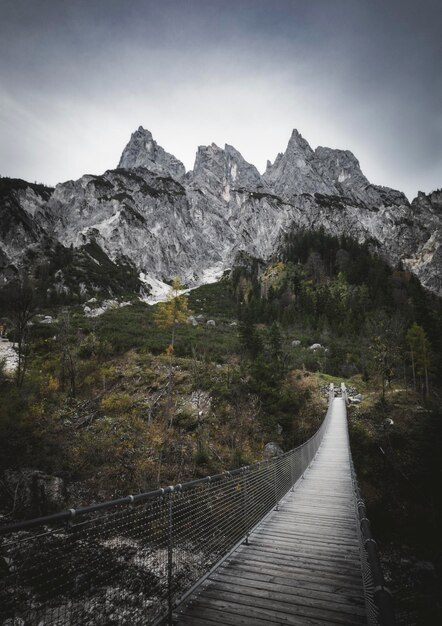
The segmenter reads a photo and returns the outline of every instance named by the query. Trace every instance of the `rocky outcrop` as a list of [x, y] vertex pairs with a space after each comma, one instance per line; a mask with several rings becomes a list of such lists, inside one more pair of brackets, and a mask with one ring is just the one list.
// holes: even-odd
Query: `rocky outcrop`
[[313, 150], [297, 130], [293, 131], [285, 152], [280, 154], [263, 175], [232, 146], [219, 147], [215, 144], [199, 147], [193, 170], [186, 173], [183, 164], [157, 144], [150, 132], [140, 127], [132, 136], [122, 155], [118, 168], [97, 176], [90, 175], [58, 185], [55, 190], [39, 189], [22, 181], [1, 197], [0, 210], [2, 216], [0, 252], [0, 268], [6, 281], [8, 271], [29, 261], [28, 251], [49, 241], [67, 249], [82, 250], [91, 244], [111, 262], [118, 264], [122, 258], [136, 268], [142, 281], [160, 293], [163, 282], [177, 275], [191, 287], [217, 278], [243, 255], [265, 259], [275, 253], [283, 233], [292, 228], [316, 229], [321, 227], [333, 235], [349, 234], [361, 242], [369, 240], [380, 254], [393, 265], [403, 262], [431, 290], [442, 294], [441, 192], [420, 195], [410, 204], [402, 192], [371, 184], [363, 174], [356, 158], [351, 152], [321, 147]]
[[37, 470], [29, 469], [14, 470], [10, 469], [3, 472], [1, 483], [1, 488], [4, 493], [5, 499], [10, 501], [10, 508], [14, 514], [24, 515], [28, 517], [34, 517], [47, 514], [58, 511], [64, 508], [66, 504], [66, 491], [64, 481], [59, 477], [49, 475]]
[[209, 146], [199, 146], [197, 153], [194, 168], [188, 175], [188, 180], [194, 187], [207, 189], [227, 202], [231, 201], [231, 192], [244, 190], [255, 191], [266, 187], [258, 171], [253, 165], [249, 164], [235, 148], [227, 144], [223, 150], [213, 143]]
[[54, 189], [39, 185], [31, 184], [19, 179], [0, 178], [0, 274], [5, 281], [15, 275], [17, 268], [26, 252], [33, 249], [37, 250], [43, 243], [47, 242], [48, 238], [41, 218], [48, 200]]
[[206, 267], [222, 261], [219, 249], [207, 246], [209, 241], [218, 239], [222, 228], [217, 217], [216, 207], [212, 205], [211, 218], [207, 220], [207, 200], [198, 192], [187, 189], [173, 177], [160, 175], [144, 168], [111, 170], [99, 177], [85, 176], [77, 181], [72, 181], [57, 186], [48, 204], [53, 218], [52, 228], [57, 238], [63, 245], [76, 247], [92, 240], [103, 249], [110, 258], [115, 259], [125, 255], [135, 263], [141, 275], [148, 281], [149, 276], [162, 280], [178, 275], [188, 282], [195, 282]]
[[156, 142], [149, 131], [140, 126], [137, 131], [133, 133], [129, 142], [122, 153], [118, 167], [128, 169], [134, 169], [139, 167], [148, 169], [153, 172], [168, 176], [173, 176], [177, 178], [183, 177], [185, 173], [185, 167], [177, 158], [167, 152], [160, 146]]
[[414, 225], [411, 231], [415, 231], [415, 225], [424, 223], [426, 227], [419, 230], [419, 245], [415, 246], [414, 252], [408, 257], [404, 258], [404, 266], [414, 273], [426, 287], [438, 294], [442, 294], [442, 190], [437, 190], [427, 195], [420, 192], [411, 205], [410, 225]]
[[264, 452], [265, 456], [270, 457], [274, 457], [283, 454], [283, 451], [279, 444], [275, 442], [270, 442], [266, 444], [265, 443]]
[[293, 131], [285, 152], [278, 155], [273, 165], [268, 162], [266, 171], [263, 177], [266, 182], [274, 192], [288, 199], [305, 193], [338, 194], [337, 188], [323, 177], [318, 169], [315, 154], [313, 150], [299, 132], [295, 129]]
[[298, 131], [294, 130], [288, 144], [286, 151], [278, 155], [273, 165], [269, 161], [263, 178], [269, 186], [276, 193], [287, 199], [292, 199], [304, 193], [313, 194], [317, 193], [327, 196], [337, 196], [362, 206], [373, 207], [408, 204], [405, 194], [389, 188], [372, 185], [361, 171], [359, 162], [351, 151], [319, 147], [314, 151]]
[[328, 184], [333, 188], [337, 190], [338, 194], [358, 203], [358, 202], [368, 207], [390, 206], [395, 205], [408, 205], [408, 201], [404, 194], [389, 188], [372, 185], [362, 172], [358, 161], [352, 152], [321, 147], [315, 149], [315, 165], [317, 170]]

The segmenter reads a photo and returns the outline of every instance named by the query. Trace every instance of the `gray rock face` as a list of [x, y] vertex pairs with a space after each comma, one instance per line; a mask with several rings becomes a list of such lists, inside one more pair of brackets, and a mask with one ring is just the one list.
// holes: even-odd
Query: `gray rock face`
[[19, 264], [25, 252], [29, 250], [36, 249], [43, 240], [47, 239], [47, 234], [43, 225], [44, 219], [44, 212], [47, 201], [54, 189], [38, 185], [34, 185], [20, 180], [0, 179], [0, 268], [7, 272], [9, 267], [9, 277], [15, 275], [11, 268]]
[[401, 193], [391, 189], [371, 185], [362, 172], [358, 161], [352, 152], [321, 147], [315, 149], [315, 165], [317, 170], [332, 189], [336, 189], [338, 194], [346, 197], [354, 201], [362, 203], [369, 207], [375, 207], [385, 204], [408, 204], [406, 197]]
[[27, 252], [47, 240], [80, 249], [92, 241], [114, 262], [124, 257], [136, 267], [143, 281], [161, 291], [162, 281], [178, 276], [190, 286], [212, 282], [244, 255], [266, 260], [276, 251], [284, 231], [294, 228], [323, 228], [331, 235], [349, 234], [361, 242], [369, 240], [391, 265], [400, 261], [430, 289], [442, 295], [442, 191], [420, 195], [410, 204], [402, 192], [370, 184], [361, 171], [358, 161], [351, 152], [320, 147], [314, 151], [297, 131], [293, 131], [285, 153], [279, 155], [262, 176], [234, 147], [227, 145], [222, 149], [214, 144], [198, 148], [194, 169], [186, 174], [183, 165], [155, 142], [150, 132], [140, 127], [132, 136], [122, 155], [118, 169], [105, 172], [102, 176], [87, 176], [58, 185], [55, 190], [41, 189], [18, 180], [16, 188], [10, 183], [6, 194], [0, 195], [0, 273], [6, 281], [8, 271], [24, 263]]
[[286, 199], [290, 199], [304, 193], [314, 194], [316, 193], [343, 197], [358, 204], [363, 204], [369, 207], [377, 207], [383, 204], [392, 205], [408, 204], [406, 197], [400, 192], [387, 188], [371, 185], [362, 172], [358, 160], [350, 151], [319, 147], [314, 151], [298, 131], [294, 130], [284, 154], [279, 154], [273, 165], [269, 163], [263, 178], [274, 191]]
[[416, 275], [427, 288], [441, 295], [442, 291], [442, 190], [437, 190], [427, 195], [420, 192], [411, 205], [411, 212], [414, 216], [414, 221], [410, 222], [414, 226], [412, 230], [418, 238], [418, 244], [410, 255], [404, 258], [404, 266]]
[[337, 189], [330, 181], [325, 180], [318, 169], [314, 151], [300, 133], [294, 129], [285, 152], [278, 155], [273, 165], [269, 164], [263, 177], [268, 186], [276, 193], [288, 199], [304, 193], [339, 194]]
[[6, 470], [3, 474], [3, 481], [4, 487], [13, 501], [15, 512], [19, 512], [29, 517], [34, 516], [43, 515], [61, 510], [66, 504], [66, 492], [63, 480], [59, 477], [48, 475], [40, 471], [31, 469], [23, 469], [21, 470]]
[[279, 445], [275, 442], [270, 442], [265, 445], [264, 450], [265, 455], [269, 457], [279, 456], [279, 455], [283, 454], [283, 451]]
[[160, 174], [172, 176], [179, 178], [183, 177], [185, 173], [185, 167], [177, 158], [167, 152], [160, 146], [156, 142], [149, 131], [140, 126], [132, 135], [130, 140], [123, 152], [118, 166], [119, 168], [132, 169], [141, 167]]
[[197, 153], [193, 172], [189, 172], [188, 179], [194, 187], [205, 188], [218, 195], [226, 202], [231, 201], [231, 192], [245, 190], [253, 191], [266, 187], [257, 169], [246, 161], [236, 149], [226, 144], [223, 150], [213, 143], [209, 146], [200, 146]]

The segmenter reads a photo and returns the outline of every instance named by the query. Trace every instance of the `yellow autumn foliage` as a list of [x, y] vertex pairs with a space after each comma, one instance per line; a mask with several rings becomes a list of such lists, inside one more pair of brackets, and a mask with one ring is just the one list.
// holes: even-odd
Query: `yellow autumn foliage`
[[120, 414], [128, 412], [132, 405], [132, 400], [129, 394], [124, 392], [112, 392], [101, 400], [100, 404], [102, 409], [107, 413], [114, 414]]

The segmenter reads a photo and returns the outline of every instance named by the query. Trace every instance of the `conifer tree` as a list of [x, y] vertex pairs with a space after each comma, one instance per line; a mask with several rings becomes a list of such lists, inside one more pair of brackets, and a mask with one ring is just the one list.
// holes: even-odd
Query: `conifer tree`
[[375, 376], [379, 377], [382, 385], [382, 398], [385, 399], [386, 388], [394, 377], [398, 362], [400, 362], [401, 354], [401, 347], [403, 340], [403, 322], [399, 315], [391, 317], [382, 311], [374, 315], [370, 323], [371, 329], [369, 343], [370, 368]]
[[412, 366], [414, 387], [416, 388], [416, 374], [424, 378], [425, 389], [427, 396], [429, 393], [429, 375], [431, 368], [431, 345], [425, 330], [418, 324], [415, 321], [407, 331], [406, 340], [410, 350], [410, 355]]
[[175, 277], [172, 281], [169, 294], [166, 301], [158, 304], [154, 314], [154, 321], [159, 327], [171, 328], [171, 338], [170, 351], [173, 352], [174, 348], [176, 329], [180, 323], [185, 322], [191, 313], [188, 307], [187, 298], [182, 294], [183, 286], [179, 278]]
[[37, 304], [35, 291], [33, 286], [27, 277], [19, 277], [17, 281], [11, 283], [1, 290], [0, 295], [0, 308], [5, 309], [8, 325], [12, 330], [12, 339], [17, 351], [17, 365], [15, 378], [17, 386], [21, 388], [23, 384], [28, 365], [29, 349], [29, 339], [30, 323], [35, 313]]
[[154, 321], [158, 326], [171, 329], [171, 342], [167, 350], [169, 357], [169, 370], [165, 411], [165, 416], [170, 427], [173, 422], [172, 407], [172, 399], [174, 382], [173, 379], [172, 356], [174, 351], [176, 329], [180, 323], [185, 322], [191, 313], [188, 307], [187, 299], [183, 293], [183, 286], [179, 278], [177, 276], [172, 280], [169, 294], [166, 301], [158, 304], [154, 316]]

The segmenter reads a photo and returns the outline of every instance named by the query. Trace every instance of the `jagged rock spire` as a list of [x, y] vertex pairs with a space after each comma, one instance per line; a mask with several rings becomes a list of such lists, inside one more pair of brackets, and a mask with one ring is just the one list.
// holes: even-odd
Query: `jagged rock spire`
[[182, 178], [185, 174], [185, 168], [182, 162], [172, 155], [167, 152], [154, 140], [150, 131], [140, 126], [132, 135], [122, 154], [118, 167], [127, 169], [144, 168], [154, 172], [172, 176], [178, 178]]

